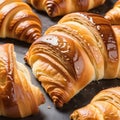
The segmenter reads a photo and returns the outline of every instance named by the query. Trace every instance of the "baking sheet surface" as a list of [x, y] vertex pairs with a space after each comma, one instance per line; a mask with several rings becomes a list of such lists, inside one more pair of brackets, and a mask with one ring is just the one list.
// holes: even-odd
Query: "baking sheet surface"
[[[120, 85], [120, 81], [118, 79], [110, 80], [102, 80], [96, 81], [91, 83], [81, 91], [68, 103], [62, 108], [61, 109], [55, 108], [55, 107], [48, 95], [46, 94], [44, 90], [40, 85], [40, 84], [35, 78], [32, 73], [31, 68], [26, 65], [30, 73], [31, 73], [31, 77], [33, 84], [39, 87], [45, 96], [46, 100], [46, 102], [45, 104], [40, 106], [40, 112], [37, 114], [33, 116], [27, 117], [23, 119], [16, 119], [19, 120], [69, 120], [69, 116], [74, 110], [83, 106], [89, 103], [92, 98], [101, 90], [107, 88]], [[24, 58], [23, 60], [25, 54], [29, 47], [29, 45], [25, 43], [17, 41], [13, 39], [1, 39], [0, 42], [0, 44], [9, 43], [13, 43], [15, 46], [15, 51], [17, 56], [17, 60], [25, 64]], [[62, 17], [52, 18], [51, 20], [50, 16], [49, 18], [45, 12], [36, 11], [34, 8], [33, 11], [37, 13], [40, 18], [42, 22], [43, 32], [49, 27], [57, 23], [57, 21]], [[90, 11], [88, 12], [92, 12], [103, 15], [112, 7], [113, 7], [114, 2], [118, 0], [106, 0], [106, 3], [103, 5], [97, 8]], [[9, 118], [4, 117], [0, 117], [0, 120], [14, 120]]]

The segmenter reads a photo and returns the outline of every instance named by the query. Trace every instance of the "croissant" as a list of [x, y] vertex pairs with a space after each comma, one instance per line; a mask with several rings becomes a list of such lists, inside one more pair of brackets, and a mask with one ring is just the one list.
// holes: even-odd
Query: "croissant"
[[105, 0], [27, 0], [28, 3], [32, 5], [32, 6], [38, 10], [44, 11], [51, 17], [61, 16], [72, 12], [83, 11], [87, 11], [91, 9], [99, 6], [103, 4], [104, 4]]
[[7, 43], [2, 45], [0, 45], [0, 115], [3, 116], [14, 118], [16, 118], [20, 117], [21, 118], [26, 117], [33, 114], [36, 114], [39, 110], [38, 106], [41, 104], [43, 104], [45, 101], [44, 97], [40, 90], [35, 86], [32, 84], [31, 83], [30, 79], [30, 75], [26, 67], [21, 63], [17, 61], [16, 62], [16, 58], [14, 50], [14, 45], [12, 44]]
[[89, 104], [83, 107], [76, 110], [70, 115], [70, 119], [73, 120], [120, 120], [120, 87], [116, 87], [107, 89], [101, 91], [94, 97], [93, 98]]
[[112, 24], [120, 24], [120, 0], [117, 0], [117, 1], [114, 5], [112, 9], [111, 9], [105, 14], [105, 18], [109, 20], [111, 23]]
[[0, 3], [0, 37], [3, 38], [7, 38], [5, 37], [17, 39], [23, 41], [30, 43], [31, 43], [37, 39], [37, 38], [41, 36], [41, 22], [38, 16], [35, 14], [27, 3], [22, 2], [22, 0], [2, 0]]
[[110, 22], [103, 17], [93, 13], [77, 12], [75, 13], [67, 14], [57, 24], [50, 27], [45, 31], [44, 35], [35, 41], [30, 47], [25, 56], [25, 61], [31, 66], [33, 73], [37, 79], [41, 82], [41, 84], [52, 100], [57, 107], [61, 107], [70, 100], [80, 91], [92, 81], [95, 80], [106, 79], [110, 79], [120, 77], [120, 70], [119, 64], [120, 66], [119, 49], [119, 38], [120, 36], [118, 31], [120, 30], [119, 27], [112, 28]]

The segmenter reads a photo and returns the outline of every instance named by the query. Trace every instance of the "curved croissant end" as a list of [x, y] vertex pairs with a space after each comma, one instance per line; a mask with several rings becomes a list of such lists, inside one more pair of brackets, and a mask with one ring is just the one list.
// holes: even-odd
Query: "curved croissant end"
[[[45, 9], [48, 15], [52, 17], [58, 16], [62, 14], [59, 7], [60, 5], [61, 4], [57, 2], [52, 0], [51, 2], [51, 0], [47, 0], [45, 4]], [[60, 3], [60, 0], [56, 0], [59, 1]], [[63, 12], [63, 14], [64, 14], [64, 13]]]
[[13, 44], [3, 44], [5, 45], [0, 45], [0, 52], [1, 50], [0, 57], [0, 115], [3, 116], [14, 118], [18, 118], [21, 117], [21, 118], [29, 116], [33, 114], [36, 114], [39, 110], [38, 106], [41, 104], [43, 104], [45, 101], [44, 97], [40, 90], [35, 86], [31, 84], [30, 77], [29, 73], [26, 67], [21, 63], [17, 62], [15, 57], [14, 48]]
[[39, 10], [43, 10], [47, 12], [47, 13], [50, 17], [54, 17], [63, 15], [73, 12], [83, 11], [87, 11], [100, 5], [104, 4], [105, 0], [83, 0], [85, 1], [81, 0], [27, 0], [29, 4], [30, 4], [34, 7]]
[[70, 115], [70, 119], [73, 120], [119, 120], [120, 118], [120, 107], [119, 109], [120, 103], [120, 87], [114, 87], [116, 88], [111, 88], [100, 91], [91, 101], [89, 104], [83, 107], [76, 110]]
[[114, 24], [119, 24], [120, 26], [120, 0], [117, 0], [117, 1], [113, 7], [113, 8], [108, 11], [105, 15], [105, 18], [109, 20], [111, 23], [111, 24], [116, 25]]
[[[118, 76], [119, 66], [119, 61], [117, 41], [112, 28], [109, 22], [103, 17], [96, 14], [88, 13], [72, 13], [65, 16], [55, 25], [47, 29], [44, 35], [33, 43], [26, 54], [25, 59], [32, 68], [33, 73], [36, 77], [41, 83], [46, 92], [49, 94], [56, 106], [61, 107], [71, 99], [75, 95], [88, 84], [93, 80], [97, 80], [105, 78], [109, 79], [110, 78], [114, 78]], [[111, 71], [112, 68], [115, 71]]]
[[4, 38], [9, 37], [7, 38], [12, 38], [16, 39], [30, 43], [31, 43], [41, 36], [41, 22], [39, 18], [32, 10], [28, 5], [20, 0], [2, 0], [0, 3], [0, 33], [0, 37]]

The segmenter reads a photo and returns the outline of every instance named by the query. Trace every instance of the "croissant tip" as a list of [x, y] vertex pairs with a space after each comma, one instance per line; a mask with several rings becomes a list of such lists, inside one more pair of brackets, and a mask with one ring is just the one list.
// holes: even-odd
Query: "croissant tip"
[[70, 115], [70, 120], [78, 120], [79, 116], [79, 113], [75, 111], [75, 112]]
[[56, 16], [55, 13], [57, 13], [57, 7], [56, 3], [55, 3], [52, 1], [46, 1], [46, 9], [45, 7], [47, 14], [51, 17], [55, 17]]
[[46, 100], [43, 94], [41, 96], [42, 100], [41, 98], [41, 104], [43, 104], [47, 101]]
[[53, 8], [47, 7], [49, 8], [46, 8], [47, 13], [51, 18], [52, 16], [53, 18], [54, 14], [53, 10], [54, 12]]
[[63, 107], [63, 103], [57, 98], [59, 97], [54, 97], [56, 96], [52, 97], [53, 101], [53, 102], [55, 105], [55, 106], [59, 108]]

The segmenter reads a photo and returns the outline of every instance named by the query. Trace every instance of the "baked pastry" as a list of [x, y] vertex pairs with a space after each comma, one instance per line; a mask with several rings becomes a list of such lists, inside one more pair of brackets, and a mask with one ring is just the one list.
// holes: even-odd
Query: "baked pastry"
[[[106, 79], [110, 79], [118, 77], [120, 73], [119, 70], [120, 61], [119, 54], [119, 46], [117, 36], [114, 32], [110, 22], [103, 17], [97, 14], [91, 13], [76, 12], [76, 13], [67, 14], [55, 25], [48, 28], [43, 36], [34, 42], [30, 47], [25, 57], [26, 62], [31, 66], [33, 73], [37, 79], [41, 82], [41, 84], [45, 90], [49, 95], [53, 101], [56, 106], [61, 107], [71, 99], [75, 95], [92, 81], [95, 80], [99, 80], [104, 78]], [[113, 70], [110, 69], [115, 69]]]
[[70, 115], [70, 119], [73, 120], [120, 120], [120, 87], [116, 87], [107, 89], [101, 91], [94, 97], [93, 98], [89, 104], [81, 108], [76, 110]]
[[105, 18], [109, 20], [111, 23], [112, 24], [119, 24], [120, 26], [120, 0], [117, 0], [117, 1], [114, 5], [112, 9], [111, 9], [105, 14]]
[[105, 0], [27, 0], [28, 3], [32, 5], [32, 6], [38, 10], [44, 11], [51, 17], [61, 16], [72, 12], [85, 11], [87, 11], [91, 9], [99, 6], [103, 4], [104, 4]]
[[30, 43], [31, 43], [37, 39], [37, 38], [41, 36], [41, 22], [39, 18], [32, 10], [29, 5], [21, 0], [2, 0], [0, 3], [0, 37], [3, 38], [7, 38], [5, 37], [17, 39], [23, 41]]
[[33, 85], [30, 80], [30, 75], [26, 67], [21, 63], [17, 61], [16, 62], [16, 58], [14, 50], [14, 45], [12, 44], [7, 43], [5, 44], [1, 44], [0, 47], [0, 115], [12, 118], [21, 118], [29, 116], [35, 114], [39, 112], [39, 110], [38, 106], [44, 103], [45, 101], [44, 97], [39, 88]]

